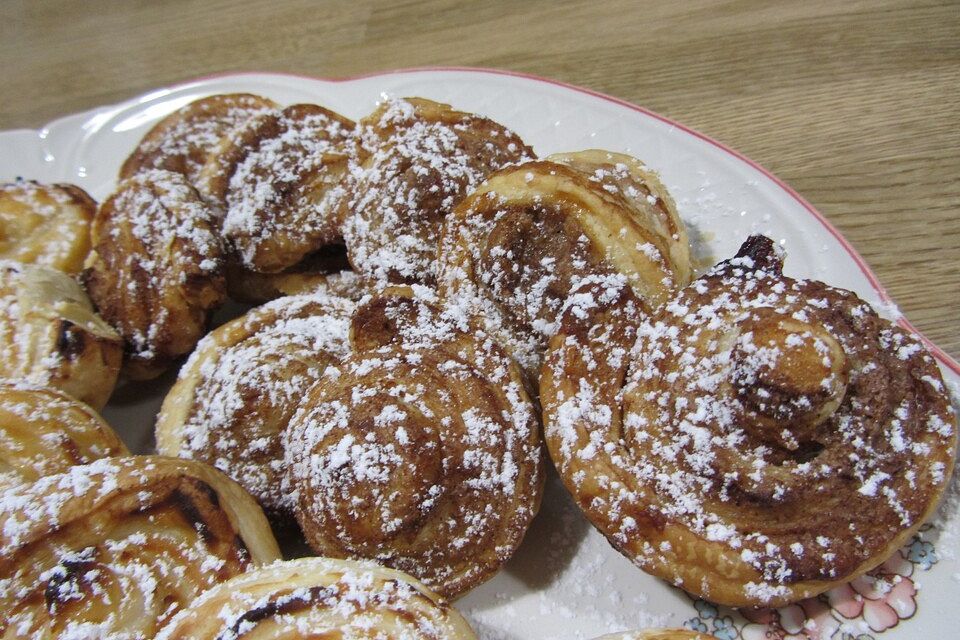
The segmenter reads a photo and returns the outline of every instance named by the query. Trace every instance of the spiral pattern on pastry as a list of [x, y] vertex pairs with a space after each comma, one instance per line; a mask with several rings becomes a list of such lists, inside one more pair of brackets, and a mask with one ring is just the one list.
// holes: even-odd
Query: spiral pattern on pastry
[[281, 436], [305, 391], [320, 379], [327, 366], [335, 365], [349, 354], [348, 338], [350, 318], [356, 304], [349, 300], [320, 291], [309, 294], [283, 297], [255, 309], [215, 329], [203, 338], [182, 368], [177, 380], [165, 399], [156, 424], [157, 451], [161, 454], [199, 460], [217, 467], [248, 490], [277, 522], [293, 521], [293, 498], [285, 477]]
[[0, 378], [22, 380], [59, 389], [97, 409], [105, 405], [115, 386], [122, 359], [122, 339], [108, 324], [94, 312], [90, 299], [73, 278], [57, 270], [37, 265], [23, 264], [11, 261], [0, 261]]
[[492, 576], [518, 546], [539, 505], [543, 485], [537, 414], [525, 389], [521, 371], [491, 338], [460, 315], [438, 310], [433, 292], [419, 288], [387, 291], [359, 308], [351, 324], [351, 355], [337, 367], [329, 367], [321, 382], [307, 393], [284, 436], [291, 485], [298, 488], [297, 517], [309, 543], [319, 555], [371, 559], [412, 574], [440, 594], [452, 598]]
[[438, 259], [438, 287], [442, 297], [483, 317], [489, 330], [503, 342], [526, 370], [532, 381], [537, 381], [546, 343], [556, 330], [559, 313], [567, 297], [585, 276], [622, 273], [649, 311], [667, 301], [672, 292], [688, 283], [691, 271], [687, 234], [671, 198], [657, 177], [633, 157], [593, 149], [515, 165], [494, 173], [447, 217], [441, 238]]
[[135, 380], [156, 377], [177, 358], [190, 352], [204, 333], [210, 313], [224, 301], [223, 248], [218, 235], [215, 216], [181, 174], [167, 171], [153, 170], [140, 173], [120, 184], [116, 192], [100, 207], [92, 231], [94, 246], [81, 279], [99, 312], [125, 340], [124, 372]]
[[52, 637], [151, 638], [177, 611], [213, 585], [258, 565], [279, 560], [279, 551], [259, 506], [234, 483], [205, 464], [152, 456], [103, 459], [0, 494], [0, 621], [0, 635], [40, 640]]
[[0, 491], [15, 485], [33, 482], [42, 477], [67, 471], [71, 466], [87, 464], [102, 458], [129, 455], [129, 451], [102, 417], [88, 406], [57, 390], [21, 382], [0, 380]]
[[201, 176], [205, 190], [225, 211], [223, 230], [243, 267], [254, 271], [272, 273], [291, 267], [309, 254], [340, 240], [338, 212], [334, 206], [340, 193], [340, 183], [347, 171], [348, 161], [356, 161], [358, 149], [353, 132], [356, 123], [325, 108], [310, 104], [298, 104], [258, 116], [224, 138], [218, 150], [210, 156]]
[[311, 638], [334, 637], [352, 640], [375, 638], [379, 640], [475, 640], [476, 636], [468, 624], [455, 609], [412, 576], [371, 563], [325, 558], [307, 558], [268, 565], [234, 578], [207, 591], [190, 607], [180, 612], [157, 636], [157, 640], [225, 640], [229, 638], [252, 637], [262, 640], [286, 638]]
[[223, 137], [252, 118], [277, 107], [273, 101], [253, 94], [236, 93], [214, 95], [199, 99], [179, 109], [158, 122], [144, 137], [123, 164], [119, 173], [119, 180], [125, 180], [140, 172], [155, 169], [171, 171], [182, 174], [190, 184], [200, 188], [202, 184], [199, 178], [209, 154], [215, 151]]
[[18, 180], [14, 183], [0, 184], [0, 258], [45, 266], [71, 274], [79, 273], [90, 248], [90, 235], [89, 228], [97, 209], [96, 202], [81, 188], [68, 184], [43, 185], [33, 181]]
[[420, 98], [388, 100], [377, 110], [359, 123], [361, 142], [368, 157], [359, 165], [353, 167], [345, 182], [342, 204], [343, 233], [351, 263], [356, 271], [377, 282], [406, 283], [428, 283], [433, 281], [433, 263], [436, 257], [438, 235], [444, 216], [491, 172], [508, 164], [534, 155], [514, 133], [491, 120], [455, 110], [451, 106]]
[[645, 570], [709, 600], [733, 606], [778, 606], [817, 594], [860, 575], [884, 561], [917, 530], [934, 509], [951, 475], [956, 445], [956, 419], [937, 366], [917, 339], [881, 318], [855, 294], [817, 282], [784, 277], [772, 241], [757, 235], [746, 242], [737, 257], [721, 264], [676, 295], [657, 316], [639, 323], [637, 314], [626, 311], [631, 293], [610, 284], [580, 291], [562, 317], [560, 332], [551, 342], [541, 388], [547, 446], [566, 485], [591, 520], [619, 550]]

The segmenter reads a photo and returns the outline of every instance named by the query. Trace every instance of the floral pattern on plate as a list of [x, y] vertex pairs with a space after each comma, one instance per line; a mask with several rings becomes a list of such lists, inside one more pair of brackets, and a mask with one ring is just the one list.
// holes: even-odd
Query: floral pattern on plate
[[928, 524], [906, 545], [885, 562], [865, 575], [825, 593], [781, 608], [738, 611], [718, 606], [699, 599], [693, 603], [699, 615], [683, 623], [690, 629], [714, 635], [721, 640], [875, 640], [875, 635], [897, 626], [902, 621], [912, 618], [917, 611], [915, 572], [928, 570], [939, 561], [934, 544], [925, 538], [934, 530]]

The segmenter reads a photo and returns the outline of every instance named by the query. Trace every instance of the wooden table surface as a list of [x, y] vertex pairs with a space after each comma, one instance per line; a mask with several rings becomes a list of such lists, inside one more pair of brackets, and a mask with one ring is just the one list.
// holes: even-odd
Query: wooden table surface
[[954, 358], [960, 357], [960, 4], [953, 2], [880, 1], [680, 2], [489, 0], [483, 2], [334, 0], [329, 2], [240, 0], [141, 2], [126, 1], [6, 0], [0, 4], [0, 67], [3, 71], [0, 129], [40, 126], [52, 118], [125, 99], [159, 86], [216, 72], [254, 70], [338, 77], [403, 67], [442, 65], [495, 67], [537, 74], [611, 94], [674, 118], [743, 152], [789, 183], [833, 222], [865, 258], [909, 319]]

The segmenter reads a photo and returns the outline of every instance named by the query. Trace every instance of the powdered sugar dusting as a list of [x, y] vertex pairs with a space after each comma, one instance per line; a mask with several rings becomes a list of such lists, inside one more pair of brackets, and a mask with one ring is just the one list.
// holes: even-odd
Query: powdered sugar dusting
[[[759, 575], [744, 587], [743, 597], [761, 603], [790, 599], [791, 585], [808, 580], [838, 579], [861, 564], [871, 549], [920, 524], [918, 518], [943, 487], [943, 464], [955, 447], [954, 420], [944, 401], [919, 388], [922, 376], [940, 377], [932, 359], [906, 334], [885, 323], [852, 294], [817, 283], [784, 278], [762, 258], [745, 255], [721, 265], [670, 302], [657, 317], [640, 324], [631, 373], [623, 390], [623, 427], [611, 423], [608, 403], [615, 400], [589, 377], [579, 378], [577, 396], [552, 398], [547, 436], [565, 474], [574, 472], [583, 459], [612, 475], [572, 475], [573, 484], [613, 482], [613, 478], [634, 477], [637, 486], [607, 493], [592, 505], [614, 524], [639, 506], [733, 551]], [[607, 533], [642, 566], [681, 582], [683, 573], [671, 555], [616, 527]], [[748, 514], [752, 508], [777, 509], [779, 523], [799, 517], [804, 530], [829, 531], [854, 542], [826, 553], [806, 553], [818, 547], [804, 533], [783, 536]], [[804, 505], [821, 505], [825, 499], [843, 499], [843, 510], [806, 509]], [[710, 585], [681, 585], [710, 599]], [[903, 460], [907, 455], [917, 472], [906, 478]], [[596, 353], [584, 355], [587, 370]], [[939, 420], [951, 425], [939, 433]]]
[[[515, 365], [491, 339], [455, 310], [434, 308], [435, 292], [417, 287], [405, 294], [373, 299], [357, 313], [367, 327], [384, 327], [382, 336], [364, 335], [358, 349], [337, 368], [329, 370], [293, 419], [284, 441], [291, 478], [301, 480], [300, 507], [307, 516], [307, 537], [319, 553], [373, 558], [415, 575], [441, 593], [454, 594], [489, 575], [512, 553], [532, 517], [539, 490], [540, 466], [536, 415]], [[446, 539], [445, 546], [431, 543], [434, 539]], [[413, 539], [407, 531], [424, 532]]]
[[158, 420], [158, 443], [161, 453], [206, 461], [236, 480], [272, 512], [291, 514], [296, 488], [286, 483], [280, 437], [302, 396], [320, 379], [325, 369], [348, 355], [349, 318], [355, 307], [351, 301], [321, 292], [279, 298], [212, 332], [202, 340], [183, 368]]
[[532, 153], [516, 136], [490, 120], [453, 111], [444, 105], [418, 99], [389, 101], [362, 124], [359, 133], [363, 145], [370, 155], [363, 163], [352, 168], [346, 184], [347, 200], [343, 231], [352, 265], [366, 277], [382, 282], [428, 282], [433, 280], [432, 268], [440, 225], [451, 209], [492, 171]]

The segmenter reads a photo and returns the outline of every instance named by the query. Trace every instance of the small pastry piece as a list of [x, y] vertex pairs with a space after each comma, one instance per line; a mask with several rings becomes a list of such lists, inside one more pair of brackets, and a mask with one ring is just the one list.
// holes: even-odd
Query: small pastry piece
[[90, 248], [90, 225], [97, 208], [96, 202], [81, 188], [68, 184], [43, 185], [33, 181], [19, 180], [13, 183], [0, 184], [0, 258], [45, 266], [71, 274], [79, 273]]
[[460, 315], [443, 312], [434, 306], [436, 298], [428, 289], [392, 289], [362, 305], [354, 316], [351, 328], [351, 355], [325, 373], [321, 382], [308, 391], [283, 437], [291, 485], [297, 489], [296, 515], [309, 543], [319, 555], [373, 559], [411, 574], [449, 599], [490, 578], [515, 551], [539, 506], [543, 479], [537, 416], [519, 369], [493, 340]]
[[0, 573], [4, 578], [0, 596], [0, 637], [45, 638], [57, 637], [150, 638], [183, 607], [208, 588], [256, 566], [278, 560], [280, 552], [258, 505], [236, 484], [205, 464], [152, 456], [102, 459], [0, 494]]
[[476, 636], [464, 618], [450, 605], [413, 577], [398, 571], [384, 568], [373, 563], [325, 558], [306, 558], [272, 564], [236, 577], [211, 589], [200, 596], [192, 606], [181, 611], [157, 636], [157, 640], [209, 640], [247, 636], [265, 640], [271, 639], [336, 637], [351, 640], [374, 638], [381, 640], [475, 640]]
[[560, 155], [509, 167], [493, 174], [456, 208], [446, 220], [439, 245], [438, 287], [442, 297], [484, 318], [488, 329], [507, 347], [536, 383], [546, 343], [556, 330], [558, 315], [568, 296], [585, 276], [623, 273], [648, 312], [663, 304], [676, 289], [689, 283], [691, 268], [687, 235], [672, 199], [657, 177], [633, 157], [595, 150]]
[[156, 377], [178, 357], [190, 352], [205, 331], [210, 313], [225, 300], [222, 249], [213, 214], [181, 174], [155, 170], [140, 173], [120, 184], [117, 191], [100, 207], [92, 231], [94, 245], [82, 277], [83, 283], [100, 313], [124, 338], [126, 356], [123, 372], [136, 380]]
[[219, 468], [249, 491], [275, 520], [282, 524], [292, 522], [293, 495], [285, 480], [280, 436], [307, 390], [319, 379], [327, 367], [346, 358], [349, 353], [348, 338], [350, 318], [355, 306], [352, 301], [322, 292], [279, 298], [215, 329], [200, 341], [165, 399], [156, 424], [157, 451], [162, 454], [200, 460]]
[[588, 282], [572, 298], [548, 352], [541, 385], [546, 443], [561, 477], [581, 508], [613, 545], [644, 570], [711, 601], [732, 606], [779, 606], [812, 596], [857, 577], [881, 563], [913, 535], [933, 511], [951, 475], [956, 447], [956, 419], [937, 366], [918, 340], [882, 318], [852, 292], [782, 276], [782, 261], [769, 238], [751, 236], [739, 253], [678, 293], [656, 316], [642, 321], [631, 289], [613, 282]]
[[199, 99], [172, 113], [159, 122], [146, 134], [137, 147], [123, 164], [119, 173], [119, 179], [124, 180], [142, 171], [154, 169], [162, 169], [182, 174], [192, 185], [199, 186], [198, 178], [210, 152], [216, 148], [222, 137], [251, 118], [278, 107], [273, 101], [256, 95], [239, 93], [214, 95]]
[[504, 166], [533, 156], [532, 151], [513, 133], [491, 120], [455, 110], [448, 105], [420, 98], [388, 101], [360, 123], [360, 134], [365, 150], [370, 154], [360, 166], [353, 169], [345, 184], [343, 232], [351, 264], [363, 276], [378, 282], [407, 283], [427, 283], [433, 280], [432, 265], [435, 259], [438, 234], [444, 216], [491, 172]]
[[105, 405], [115, 386], [122, 356], [122, 341], [119, 335], [95, 313], [89, 298], [77, 283], [65, 273], [45, 267], [0, 260], [0, 378], [19, 379], [59, 389], [99, 410]]
[[243, 268], [256, 272], [275, 273], [296, 265], [306, 256], [326, 246], [340, 241], [339, 222], [334, 204], [341, 180], [347, 171], [348, 159], [356, 157], [358, 147], [352, 132], [356, 123], [320, 106], [308, 104], [299, 104], [257, 116], [224, 138], [218, 150], [210, 156], [202, 174], [204, 188], [226, 213], [222, 229]]
[[42, 477], [64, 472], [73, 466], [87, 464], [102, 458], [129, 455], [129, 451], [102, 417], [88, 406], [55, 389], [18, 382], [0, 380], [0, 491], [11, 486], [33, 482]]

